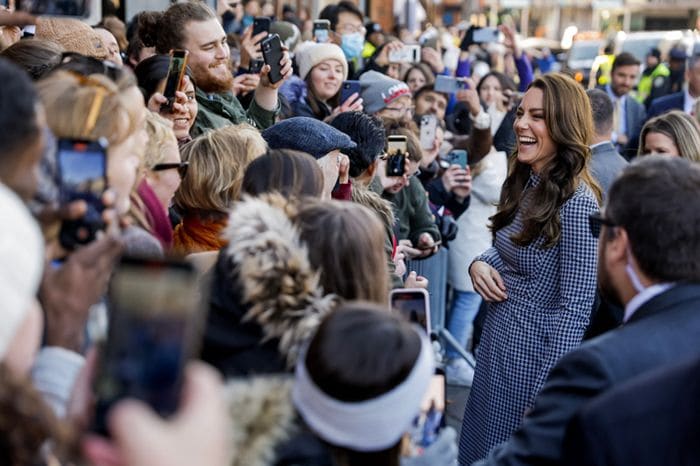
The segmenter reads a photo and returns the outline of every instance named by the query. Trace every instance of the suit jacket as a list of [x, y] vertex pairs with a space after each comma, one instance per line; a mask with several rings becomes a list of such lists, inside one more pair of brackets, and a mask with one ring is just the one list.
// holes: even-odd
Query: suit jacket
[[684, 111], [684, 103], [685, 95], [684, 91], [675, 93], [671, 94], [653, 100], [649, 108], [648, 114], [648, 118], [654, 117], [674, 109]]
[[607, 193], [612, 183], [619, 173], [625, 168], [628, 163], [617, 151], [611, 142], [606, 143], [593, 147], [592, 150], [591, 171], [593, 176], [602, 187], [604, 199], [607, 197]]
[[[628, 138], [628, 143], [624, 146], [616, 144], [615, 147], [620, 154], [628, 160], [635, 156], [638, 148], [638, 141], [641, 130], [647, 118], [646, 110], [644, 106], [628, 94], [625, 100], [625, 114], [626, 134]], [[607, 93], [608, 89], [607, 86], [597, 86], [597, 88]], [[616, 104], [613, 101], [613, 106]]]
[[567, 425], [579, 409], [587, 402], [616, 385], [639, 375], [689, 357], [700, 357], [700, 284], [679, 284], [643, 304], [626, 324], [587, 342], [563, 356], [550, 372], [544, 386], [537, 397], [533, 409], [524, 417], [521, 427], [505, 442], [493, 448], [485, 459], [474, 464], [485, 465], [562, 465], [563, 442]]
[[663, 368], [635, 378], [594, 399], [577, 414], [567, 430], [565, 442], [565, 464], [572, 466], [613, 466], [617, 465], [654, 466], [676, 465], [681, 466], [697, 465], [700, 457], [700, 406], [697, 402], [700, 391], [700, 359], [695, 358], [668, 368]]

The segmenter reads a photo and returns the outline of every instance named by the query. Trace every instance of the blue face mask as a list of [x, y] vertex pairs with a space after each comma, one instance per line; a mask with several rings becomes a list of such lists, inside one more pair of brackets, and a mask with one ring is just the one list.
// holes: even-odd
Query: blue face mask
[[358, 33], [352, 33], [350, 34], [343, 34], [341, 37], [341, 48], [345, 55], [348, 60], [351, 60], [360, 56], [361, 53], [364, 46], [364, 38], [362, 34]]

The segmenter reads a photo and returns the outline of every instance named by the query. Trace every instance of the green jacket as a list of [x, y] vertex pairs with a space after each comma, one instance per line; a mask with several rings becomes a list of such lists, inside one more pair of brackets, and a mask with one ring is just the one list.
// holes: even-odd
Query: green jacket
[[199, 108], [195, 123], [191, 130], [191, 134], [194, 138], [207, 130], [220, 128], [229, 125], [247, 122], [260, 130], [263, 130], [274, 124], [280, 108], [279, 101], [276, 111], [269, 111], [262, 108], [253, 99], [247, 111], [242, 106], [238, 100], [232, 93], [228, 92], [221, 94], [206, 94], [197, 87], [196, 97]]
[[442, 239], [428, 204], [428, 197], [422, 184], [417, 177], [411, 177], [410, 184], [396, 194], [392, 194], [385, 192], [381, 196], [393, 203], [396, 218], [399, 226], [398, 239], [409, 239], [413, 245], [416, 245], [420, 236], [424, 233], [429, 233], [435, 241]]

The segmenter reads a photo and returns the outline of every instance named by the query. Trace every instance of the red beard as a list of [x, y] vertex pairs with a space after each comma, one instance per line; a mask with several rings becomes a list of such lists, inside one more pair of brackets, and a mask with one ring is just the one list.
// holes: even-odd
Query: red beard
[[[234, 78], [232, 73], [227, 73], [225, 77], [221, 77], [213, 73], [212, 70], [215, 66], [213, 67], [208, 67], [204, 70], [199, 69], [193, 71], [197, 87], [206, 93], [211, 94], [228, 92], [232, 91]], [[229, 60], [227, 64], [227, 69], [231, 70], [231, 63]]]

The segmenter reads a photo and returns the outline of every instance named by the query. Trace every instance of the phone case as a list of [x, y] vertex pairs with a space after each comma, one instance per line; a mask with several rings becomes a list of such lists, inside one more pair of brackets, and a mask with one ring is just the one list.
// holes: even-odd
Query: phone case
[[270, 65], [270, 71], [268, 75], [269, 80], [273, 84], [280, 81], [282, 78], [280, 62], [283, 55], [282, 45], [279, 37], [277, 34], [273, 34], [262, 41], [262, 51], [264, 60], [266, 64]]
[[181, 89], [188, 60], [189, 52], [184, 50], [172, 50], [170, 53], [170, 59], [165, 87], [163, 91], [163, 96], [167, 98], [168, 102], [160, 107], [163, 109], [170, 109], [175, 99], [175, 92]]
[[271, 19], [267, 17], [255, 17], [253, 23], [253, 30], [252, 37], [262, 32], [269, 32], [271, 21]]
[[431, 115], [424, 115], [421, 119], [420, 133], [420, 137], [421, 147], [424, 149], [432, 149], [433, 147], [437, 125], [437, 121], [435, 117]]
[[359, 81], [344, 81], [341, 87], [340, 104], [344, 103], [352, 94], [356, 93], [359, 95], [361, 91], [361, 87]]

